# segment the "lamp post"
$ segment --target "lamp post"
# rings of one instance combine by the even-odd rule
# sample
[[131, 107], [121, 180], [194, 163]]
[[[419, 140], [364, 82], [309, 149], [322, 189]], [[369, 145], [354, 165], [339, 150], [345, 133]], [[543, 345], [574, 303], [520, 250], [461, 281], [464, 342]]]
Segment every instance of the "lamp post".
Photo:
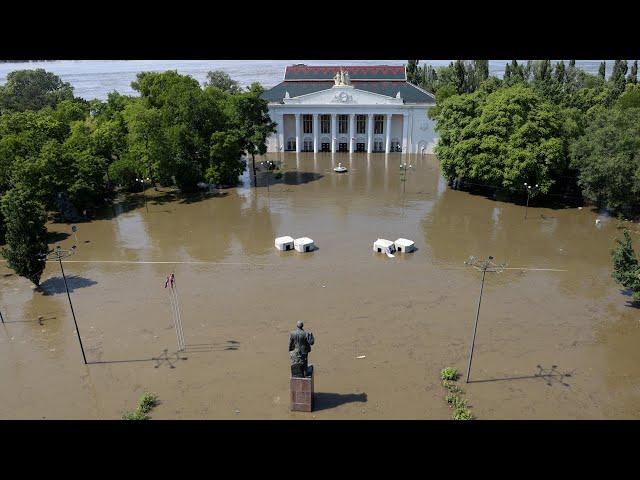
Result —
[[275, 163], [271, 161], [262, 161], [264, 162], [260, 162], [261, 167], [265, 167], [267, 170], [267, 187], [269, 193], [270, 175], [271, 171], [275, 168]]
[[[145, 179], [143, 178], [136, 178], [136, 182], [140, 183], [142, 189], [146, 212], [148, 213], [147, 198], [146, 199], [145, 184]], [[147, 178], [146, 178], [147, 181], [151, 179]]]
[[494, 256], [489, 256], [487, 261], [478, 261], [475, 257], [471, 256], [465, 263], [482, 272], [481, 288], [478, 303], [477, 311], [469, 357], [466, 379], [466, 383], [469, 383], [470, 373], [473, 355], [478, 322], [483, 290], [486, 271], [500, 273], [504, 270], [505, 264], [498, 265], [492, 262]]
[[48, 260], [58, 260], [63, 278], [64, 283], [75, 327], [76, 332], [82, 353], [85, 366], [87, 363], [86, 357], [81, 338], [74, 310], [70, 295], [66, 278], [62, 263], [62, 259], [70, 256], [74, 254], [76, 250], [76, 245], [73, 245], [70, 250], [64, 250], [58, 245], [55, 249], [46, 254], [40, 254], [39, 256]]
[[[525, 210], [525, 214], [524, 218], [526, 221], [527, 217], [527, 213], [529, 202], [530, 196], [532, 189], [532, 185], [530, 185], [525, 182], [524, 185], [525, 188], [527, 193], [527, 198]], [[539, 185], [535, 184], [534, 188], [537, 189]]]

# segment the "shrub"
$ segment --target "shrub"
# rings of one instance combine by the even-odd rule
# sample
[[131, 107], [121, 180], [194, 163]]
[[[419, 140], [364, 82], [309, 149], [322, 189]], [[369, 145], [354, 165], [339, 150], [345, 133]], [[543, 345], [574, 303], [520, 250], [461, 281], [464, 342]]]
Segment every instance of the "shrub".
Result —
[[472, 420], [473, 418], [471, 412], [468, 408], [464, 407], [456, 407], [453, 413], [452, 418], [454, 420]]
[[122, 417], [123, 420], [149, 420], [150, 418], [147, 414], [156, 406], [158, 405], [158, 398], [156, 395], [149, 393], [145, 393], [140, 399], [136, 410], [126, 412]]
[[459, 378], [459, 374], [456, 368], [452, 367], [446, 367], [448, 368], [444, 368], [441, 372], [441, 376], [442, 380], [449, 381], [455, 381]]
[[144, 413], [139, 410], [134, 410], [136, 411], [130, 411], [125, 413], [122, 417], [123, 420], [148, 420], [150, 417]]
[[139, 411], [145, 414], [150, 412], [158, 403], [158, 398], [156, 395], [149, 393], [145, 393], [140, 399], [138, 407]]

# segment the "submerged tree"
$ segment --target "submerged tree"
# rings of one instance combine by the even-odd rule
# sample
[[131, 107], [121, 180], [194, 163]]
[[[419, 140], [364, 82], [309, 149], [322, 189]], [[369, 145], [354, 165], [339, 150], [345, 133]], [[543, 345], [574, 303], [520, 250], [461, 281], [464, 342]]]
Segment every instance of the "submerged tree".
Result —
[[616, 282], [632, 291], [632, 297], [635, 302], [640, 302], [640, 266], [632, 245], [631, 234], [626, 228], [623, 233], [623, 239], [616, 239], [617, 247], [611, 252], [613, 263], [613, 269], [612, 276]]
[[13, 269], [17, 274], [28, 279], [38, 287], [41, 275], [45, 267], [45, 260], [42, 255], [48, 252], [45, 208], [41, 203], [33, 199], [30, 191], [21, 185], [12, 189], [4, 195], [0, 206], [6, 223], [6, 248], [2, 249], [2, 254], [7, 261], [9, 267]]

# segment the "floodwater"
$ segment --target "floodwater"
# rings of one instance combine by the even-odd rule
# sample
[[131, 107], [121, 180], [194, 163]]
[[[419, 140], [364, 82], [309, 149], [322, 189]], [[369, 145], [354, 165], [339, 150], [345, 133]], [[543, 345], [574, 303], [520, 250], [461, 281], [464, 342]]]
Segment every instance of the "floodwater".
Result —
[[[151, 414], [156, 419], [446, 419], [451, 416], [439, 378], [441, 368], [452, 365], [465, 373], [482, 273], [462, 263], [471, 255], [508, 263], [507, 271], [486, 275], [470, 383], [462, 386], [478, 419], [579, 419], [640, 418], [640, 313], [610, 277], [610, 251], [620, 231], [615, 220], [600, 216], [588, 208], [538, 208], [534, 199], [524, 220], [525, 207], [447, 188], [433, 156], [411, 157], [412, 168], [402, 183], [398, 164], [409, 157], [379, 154], [274, 154], [268, 158], [283, 161], [283, 177], [260, 175], [258, 188], [250, 188], [247, 173], [242, 187], [182, 199], [166, 190], [133, 196], [104, 211], [98, 219], [78, 225], [77, 253], [63, 263], [89, 364], [84, 366], [58, 264], [49, 262], [42, 278], [43, 295], [0, 263], [0, 308], [6, 323], [0, 326], [0, 419], [118, 419], [146, 390], [157, 394], [162, 402]], [[316, 409], [312, 414], [288, 412], [289, 381], [288, 333], [300, 318], [317, 339], [309, 358], [315, 366]], [[187, 349], [179, 355], [165, 278], [175, 272]], [[415, 240], [417, 252], [390, 258], [371, 251], [376, 238]], [[277, 252], [273, 244], [275, 236], [312, 237], [318, 248], [313, 253]], [[67, 249], [76, 241], [68, 224], [50, 224], [57, 243]], [[340, 161], [350, 169], [346, 175], [331, 171]]]

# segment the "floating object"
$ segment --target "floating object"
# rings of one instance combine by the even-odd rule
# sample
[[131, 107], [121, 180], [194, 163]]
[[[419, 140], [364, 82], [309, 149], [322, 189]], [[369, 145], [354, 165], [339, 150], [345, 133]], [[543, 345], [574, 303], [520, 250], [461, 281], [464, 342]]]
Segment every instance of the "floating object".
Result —
[[348, 171], [348, 170], [346, 167], [342, 166], [342, 163], [339, 163], [338, 166], [333, 169], [335, 172], [340, 173], [344, 173]]
[[583, 207], [578, 207], [578, 210], [582, 210]]
[[596, 225], [598, 225], [602, 222], [601, 221], [600, 219], [596, 219], [595, 222]]
[[398, 252], [402, 252], [407, 253], [411, 252], [415, 250], [415, 245], [413, 241], [406, 239], [402, 238], [398, 238], [394, 243], [395, 246]]
[[288, 236], [284, 236], [280, 237], [275, 238], [275, 246], [278, 250], [283, 251], [288, 251], [293, 249], [294, 247], [294, 240], [292, 237]]
[[356, 357], [357, 359], [361, 359], [366, 358], [366, 355], [361, 355]]
[[312, 252], [315, 248], [314, 241], [307, 237], [302, 237], [294, 240], [294, 246], [295, 250], [302, 253], [307, 252]]
[[374, 252], [380, 253], [384, 253], [390, 258], [394, 258], [393, 252], [395, 252], [395, 247], [394, 243], [388, 240], [384, 239], [378, 239], [373, 243], [373, 248]]

